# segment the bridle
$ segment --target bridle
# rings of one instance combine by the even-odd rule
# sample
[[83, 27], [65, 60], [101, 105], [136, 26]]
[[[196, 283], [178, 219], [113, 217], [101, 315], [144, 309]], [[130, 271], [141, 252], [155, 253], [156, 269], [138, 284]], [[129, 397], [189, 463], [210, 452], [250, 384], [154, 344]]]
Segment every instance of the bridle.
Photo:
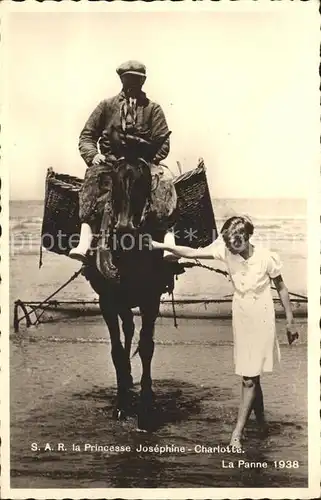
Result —
[[[151, 204], [152, 200], [151, 195], [158, 187], [159, 183], [160, 180], [158, 174], [157, 177], [157, 181], [156, 186], [153, 187], [149, 192], [146, 198], [145, 203], [143, 208], [138, 226], [138, 228], [142, 228], [141, 227], [145, 221], [150, 211]], [[137, 164], [132, 167], [134, 168], [137, 166], [137, 168], [142, 168], [138, 165], [142, 164], [144, 168], [148, 168], [151, 176], [150, 165], [146, 160], [142, 158], [138, 158], [137, 160]], [[115, 167], [114, 174], [117, 174], [117, 169], [122, 163], [123, 162], [129, 162], [129, 160], [124, 156], [117, 158], [117, 161]]]
[[[157, 175], [157, 185], [153, 190], [151, 189], [146, 199], [142, 212], [139, 224], [139, 227], [141, 227], [145, 221], [150, 211], [151, 201], [151, 193], [155, 190], [157, 189], [159, 182], [159, 178]], [[147, 168], [151, 168], [147, 161], [142, 158], [139, 158], [139, 162], [143, 163]]]

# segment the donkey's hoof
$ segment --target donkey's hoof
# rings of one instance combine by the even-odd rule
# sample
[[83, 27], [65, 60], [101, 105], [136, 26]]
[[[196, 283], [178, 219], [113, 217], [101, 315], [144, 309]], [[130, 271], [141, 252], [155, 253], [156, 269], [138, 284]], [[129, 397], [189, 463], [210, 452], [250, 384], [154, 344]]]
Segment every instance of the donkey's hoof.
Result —
[[113, 411], [113, 418], [118, 421], [122, 421], [126, 420], [127, 416], [127, 412], [124, 410], [126, 409], [116, 408]]
[[140, 402], [137, 417], [138, 430], [142, 432], [152, 432], [155, 428], [154, 414], [155, 406], [155, 395], [151, 389], [143, 390], [140, 395]]
[[129, 391], [132, 391], [130, 390], [134, 389], [134, 384], [132, 375], [129, 375], [128, 377], [128, 381], [127, 386]]
[[140, 394], [140, 399], [141, 405], [147, 409], [149, 409], [154, 406], [155, 400], [155, 395], [152, 389], [147, 389], [149, 390], [142, 390]]
[[152, 405], [148, 407], [144, 406], [141, 406], [137, 414], [137, 430], [140, 432], [152, 432], [157, 429], [155, 428], [157, 427], [154, 416], [155, 416], [154, 412], [154, 408]]
[[153, 424], [153, 420], [151, 417], [151, 412], [148, 412], [140, 410], [138, 413], [137, 418], [137, 428], [138, 432], [151, 432], [154, 428]]

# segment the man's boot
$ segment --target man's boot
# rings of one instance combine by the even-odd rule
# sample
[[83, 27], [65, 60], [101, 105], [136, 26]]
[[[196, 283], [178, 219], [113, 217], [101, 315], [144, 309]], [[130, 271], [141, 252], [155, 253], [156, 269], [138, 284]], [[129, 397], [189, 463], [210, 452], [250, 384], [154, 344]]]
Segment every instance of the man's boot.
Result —
[[92, 239], [93, 235], [91, 228], [86, 222], [81, 225], [80, 238], [78, 245], [69, 252], [69, 257], [76, 260], [83, 262], [86, 260], [86, 255], [91, 246]]

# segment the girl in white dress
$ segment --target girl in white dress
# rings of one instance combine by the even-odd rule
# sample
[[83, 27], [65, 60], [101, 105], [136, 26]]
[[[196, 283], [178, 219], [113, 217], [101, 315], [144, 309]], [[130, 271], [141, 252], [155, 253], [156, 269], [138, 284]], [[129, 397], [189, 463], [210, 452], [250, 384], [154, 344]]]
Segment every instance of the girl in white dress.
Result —
[[258, 423], [262, 429], [266, 430], [264, 415], [263, 396], [260, 380], [261, 372], [271, 372], [273, 368], [273, 352], [275, 347], [279, 353], [275, 330], [275, 314], [270, 284], [272, 280], [277, 290], [285, 311], [288, 340], [291, 344], [298, 336], [294, 329], [294, 323], [288, 291], [281, 276], [281, 264], [279, 256], [265, 248], [255, 247], [249, 242], [254, 230], [252, 222], [245, 216], [234, 216], [227, 220], [223, 226], [219, 237], [210, 245], [204, 248], [194, 249], [188, 247], [171, 245], [166, 243], [151, 242], [151, 248], [169, 251], [178, 257], [209, 259], [217, 259], [225, 263], [234, 289], [232, 308], [232, 317], [234, 344], [234, 354], [235, 372], [242, 377], [242, 393], [237, 422], [231, 438], [231, 445], [241, 448], [242, 433], [248, 418], [253, 408]]

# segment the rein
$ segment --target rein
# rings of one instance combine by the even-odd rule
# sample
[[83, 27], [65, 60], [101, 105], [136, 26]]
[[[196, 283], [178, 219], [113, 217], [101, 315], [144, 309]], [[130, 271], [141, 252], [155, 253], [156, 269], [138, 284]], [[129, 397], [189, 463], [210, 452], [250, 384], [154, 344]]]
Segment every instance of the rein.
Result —
[[146, 200], [141, 216], [140, 220], [139, 227], [141, 227], [145, 221], [150, 209], [151, 203], [151, 197], [149, 196]]
[[[158, 175], [156, 175], [157, 179], [157, 181], [156, 186], [153, 187], [150, 194], [146, 199], [142, 212], [142, 213], [140, 218], [139, 227], [141, 227], [145, 220], [149, 212], [152, 200], [151, 199], [151, 193], [155, 192], [159, 185], [160, 180]], [[142, 158], [138, 158], [137, 163], [138, 161], [138, 168], [140, 168], [139, 163], [145, 164], [143, 165], [149, 169], [150, 169], [150, 165], [146, 160]], [[128, 161], [125, 156], [123, 156], [117, 159], [116, 168], [123, 162]]]

